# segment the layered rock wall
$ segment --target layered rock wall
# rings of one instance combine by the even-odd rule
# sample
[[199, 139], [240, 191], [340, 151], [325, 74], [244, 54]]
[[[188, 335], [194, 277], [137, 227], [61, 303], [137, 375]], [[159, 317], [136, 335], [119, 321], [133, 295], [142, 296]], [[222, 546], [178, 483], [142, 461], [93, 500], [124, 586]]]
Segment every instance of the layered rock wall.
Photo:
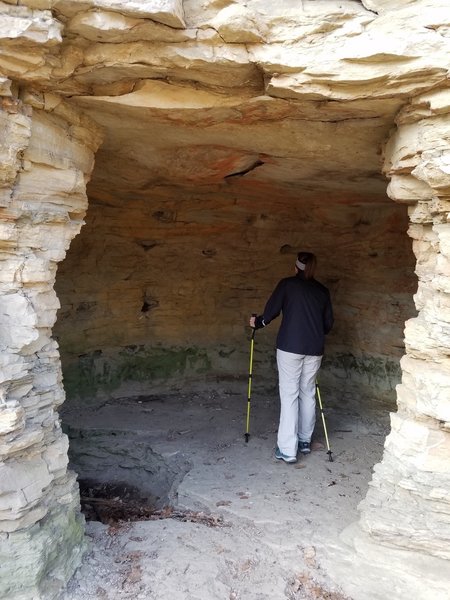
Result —
[[[392, 400], [400, 369], [399, 363], [403, 348], [403, 323], [413, 314], [412, 295], [416, 290], [412, 253], [407, 235], [406, 208], [378, 198], [320, 197], [299, 191], [294, 197], [262, 195], [257, 199], [247, 197], [240, 186], [231, 184], [204, 187], [200, 190], [177, 187], [161, 189], [123, 201], [91, 198], [86, 224], [59, 269], [56, 287], [62, 306], [54, 329], [61, 347], [65, 385], [69, 396], [79, 396], [86, 401], [97, 394], [124, 395], [198, 383], [214, 386], [211, 377], [234, 378], [242, 387], [248, 364], [248, 315], [261, 310], [279, 278], [293, 274], [296, 253], [305, 246], [318, 254], [318, 278], [331, 288], [337, 324], [329, 338], [322, 376], [324, 386], [329, 390], [328, 401], [341, 403], [357, 389], [361, 409], [377, 400]], [[278, 322], [257, 335], [255, 355], [255, 385], [275, 385], [274, 348]]]
[[391, 178], [389, 193], [394, 200], [407, 204], [411, 222], [409, 231], [417, 261], [416, 271], [420, 284], [414, 301], [420, 314], [406, 323], [406, 353], [401, 362], [403, 377], [397, 391], [398, 412], [391, 416], [392, 430], [386, 441], [383, 461], [376, 467], [368, 494], [362, 505], [361, 526], [374, 539], [387, 544], [416, 550], [441, 558], [450, 559], [450, 507], [449, 503], [450, 475], [448, 460], [450, 449], [450, 224], [449, 220], [450, 194], [449, 144], [450, 140], [450, 92], [446, 90], [419, 96], [398, 116], [398, 130], [388, 145], [386, 171]]
[[1, 99], [0, 112], [1, 151], [0, 242], [0, 367], [0, 597], [5, 598], [53, 598], [80, 562], [83, 545], [83, 523], [79, 510], [79, 495], [74, 473], [67, 471], [67, 437], [62, 433], [57, 408], [64, 400], [58, 347], [51, 335], [59, 303], [53, 288], [58, 262], [63, 258], [71, 240], [80, 230], [87, 205], [85, 190], [87, 180], [93, 166], [93, 155], [99, 141], [95, 127], [62, 103], [50, 114], [44, 111], [44, 98], [33, 97], [35, 109], [10, 95]]
[[[450, 533], [448, 525], [450, 518], [449, 490], [450, 486], [449, 454], [450, 446], [449, 404], [450, 392], [449, 262], [450, 208], [449, 198], [450, 184], [448, 167], [450, 95], [447, 89], [416, 96], [397, 118], [398, 128], [386, 146], [385, 172], [390, 179], [389, 194], [395, 201], [407, 205], [410, 219], [409, 231], [417, 261], [416, 268], [419, 284], [415, 299], [418, 316], [407, 321], [405, 331], [406, 353], [402, 360], [402, 382], [397, 388], [398, 412], [391, 414], [392, 429], [386, 441], [382, 460], [375, 468], [366, 498], [360, 505], [361, 519], [342, 533], [344, 548], [331, 549], [325, 562], [328, 572], [340, 581], [345, 592], [356, 600], [412, 597], [427, 600], [447, 600], [450, 583], [448, 566]], [[353, 577], [346, 577], [351, 563], [353, 570]]]

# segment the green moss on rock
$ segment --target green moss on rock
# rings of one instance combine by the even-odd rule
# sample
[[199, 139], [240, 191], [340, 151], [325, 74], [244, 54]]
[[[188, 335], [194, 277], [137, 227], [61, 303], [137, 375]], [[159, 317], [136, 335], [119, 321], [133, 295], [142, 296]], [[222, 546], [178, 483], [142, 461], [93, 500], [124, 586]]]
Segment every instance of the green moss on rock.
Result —
[[389, 360], [387, 357], [365, 356], [358, 357], [352, 354], [337, 353], [329, 356], [325, 356], [322, 364], [322, 368], [339, 376], [355, 380], [363, 381], [367, 384], [383, 390], [394, 390], [396, 385], [400, 382], [401, 372], [399, 361]]
[[158, 380], [168, 380], [190, 374], [200, 375], [209, 372], [211, 368], [211, 362], [205, 349], [195, 347], [179, 348], [156, 348], [141, 346], [129, 346], [115, 351], [97, 351], [79, 356], [76, 360], [67, 361], [63, 364], [64, 386], [68, 397], [85, 396], [94, 396], [99, 392], [111, 392], [127, 382], [152, 382]]
[[73, 476], [74, 494], [71, 503], [62, 505], [58, 504], [39, 522], [31, 526], [0, 537], [0, 598], [7, 600], [25, 599], [42, 600], [53, 600], [59, 597], [60, 593], [80, 564], [86, 547], [86, 540], [84, 536], [84, 518], [80, 512], [79, 503], [79, 495], [75, 491], [78, 487]]

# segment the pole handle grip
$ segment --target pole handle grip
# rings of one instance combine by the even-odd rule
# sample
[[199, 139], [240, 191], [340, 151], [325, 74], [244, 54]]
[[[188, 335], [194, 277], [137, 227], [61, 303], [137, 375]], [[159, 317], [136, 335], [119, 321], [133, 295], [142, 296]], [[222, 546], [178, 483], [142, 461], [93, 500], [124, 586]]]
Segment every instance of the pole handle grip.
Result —
[[[252, 340], [255, 336], [256, 329], [254, 326], [252, 329]], [[252, 313], [251, 316], [255, 318], [257, 317], [257, 313]]]

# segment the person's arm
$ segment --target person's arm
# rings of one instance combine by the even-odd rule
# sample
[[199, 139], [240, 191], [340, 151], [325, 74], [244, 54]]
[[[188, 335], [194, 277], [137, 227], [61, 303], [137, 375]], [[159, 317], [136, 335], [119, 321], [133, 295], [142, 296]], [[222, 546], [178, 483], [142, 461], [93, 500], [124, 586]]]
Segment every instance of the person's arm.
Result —
[[327, 298], [327, 302], [324, 311], [324, 330], [325, 334], [328, 334], [331, 330], [333, 326], [334, 320], [333, 310], [332, 307], [331, 300], [329, 292], [328, 291]]
[[284, 283], [282, 279], [277, 285], [266, 304], [263, 314], [256, 317], [255, 320], [255, 330], [266, 326], [280, 314], [282, 307], [284, 295]]

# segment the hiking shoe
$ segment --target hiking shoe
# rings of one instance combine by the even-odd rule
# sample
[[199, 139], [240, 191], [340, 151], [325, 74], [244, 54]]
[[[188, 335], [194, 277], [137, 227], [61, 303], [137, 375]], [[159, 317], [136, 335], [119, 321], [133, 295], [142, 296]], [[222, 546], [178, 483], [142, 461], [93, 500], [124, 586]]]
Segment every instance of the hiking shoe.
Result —
[[311, 450], [310, 442], [305, 442], [299, 441], [298, 446], [298, 451], [303, 454], [308, 454], [312, 451]]
[[289, 456], [282, 453], [278, 447], [276, 447], [275, 454], [275, 458], [278, 460], [282, 460], [287, 463], [293, 463], [297, 462], [297, 458], [294, 456]]

